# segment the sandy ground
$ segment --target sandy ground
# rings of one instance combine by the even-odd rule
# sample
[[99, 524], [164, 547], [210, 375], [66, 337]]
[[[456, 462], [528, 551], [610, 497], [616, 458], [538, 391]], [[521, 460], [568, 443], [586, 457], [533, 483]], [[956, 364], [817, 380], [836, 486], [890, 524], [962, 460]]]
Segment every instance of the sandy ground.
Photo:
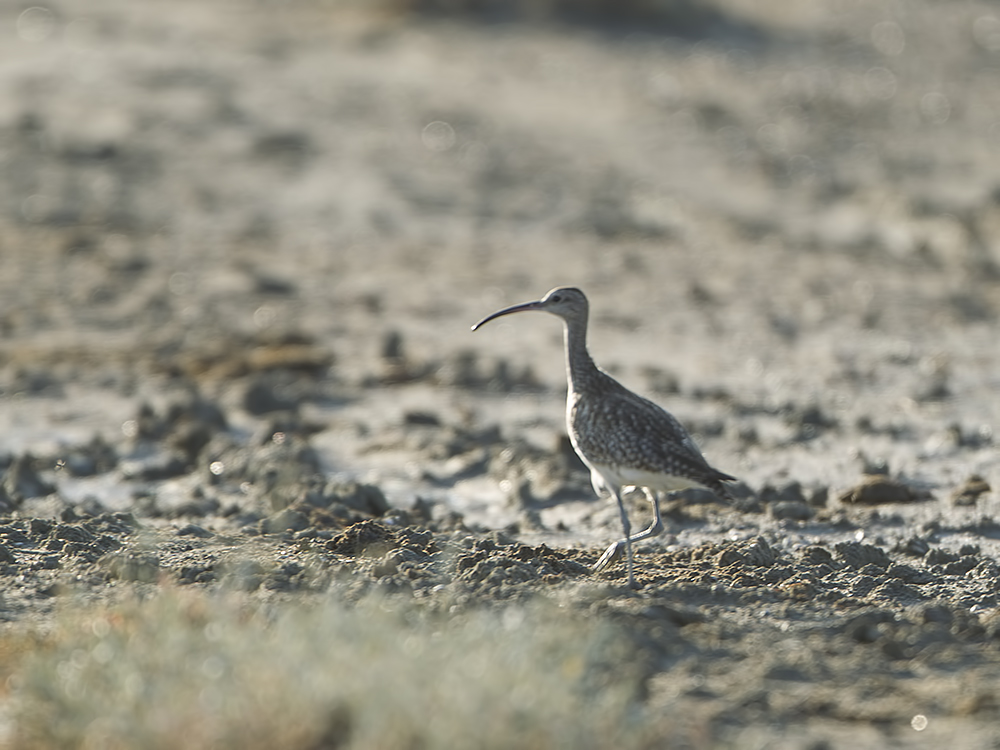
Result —
[[[4, 593], [0, 615], [11, 625], [45, 621], [67, 595], [98, 601], [153, 582], [353, 600], [371, 590], [412, 597], [432, 608], [488, 606], [553, 594], [633, 635], [643, 669], [643, 706], [697, 722], [692, 747], [996, 747], [1000, 741], [1000, 501], [995, 426], [1000, 424], [1000, 248], [1000, 15], [990, 3], [725, 2], [606, 23], [537, 10], [439, 15], [346, 4], [97, 1], [43, 9], [0, 3], [0, 450]], [[591, 297], [591, 352], [604, 369], [672, 411], [693, 433], [714, 466], [740, 477], [738, 504], [728, 508], [695, 491], [668, 501], [668, 534], [638, 548], [640, 591], [627, 591], [621, 567], [595, 577], [587, 568], [620, 530], [614, 504], [596, 497], [564, 438], [564, 374], [559, 321], [542, 315], [508, 317], [472, 334], [469, 325], [500, 306], [536, 298], [555, 285], [579, 285]], [[637, 524], [649, 517], [639, 495], [628, 500]]]

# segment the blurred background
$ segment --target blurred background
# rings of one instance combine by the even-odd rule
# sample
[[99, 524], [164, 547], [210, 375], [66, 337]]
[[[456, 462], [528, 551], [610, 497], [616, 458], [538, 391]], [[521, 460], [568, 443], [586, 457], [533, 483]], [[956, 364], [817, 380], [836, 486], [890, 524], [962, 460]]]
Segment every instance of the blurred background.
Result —
[[[24, 746], [161, 747], [210, 745], [301, 747], [519, 747], [624, 747], [721, 747], [914, 747], [916, 733], [931, 746], [984, 747], [996, 736], [1000, 501], [995, 428], [1000, 422], [1000, 4], [959, 0], [85, 0], [0, 3], [0, 571], [5, 576], [0, 622], [38, 626], [44, 637], [0, 641], [0, 742], [21, 731]], [[581, 286], [590, 298], [593, 358], [627, 386], [669, 408], [693, 434], [712, 464], [746, 482], [733, 507], [691, 495], [663, 503], [668, 533], [639, 549], [643, 592], [620, 590], [622, 570], [592, 577], [586, 567], [622, 531], [617, 507], [596, 497], [565, 439], [561, 326], [551, 316], [510, 316], [470, 332], [484, 315], [563, 285]], [[135, 595], [136, 605], [76, 620], [73, 603], [114, 604]], [[627, 495], [635, 529], [648, 523], [649, 503]]]
[[[104, 394], [48, 416], [64, 430], [117, 415], [115, 402], [177, 378], [218, 390], [248, 373], [280, 367], [322, 374], [322, 383], [297, 394], [364, 397], [364, 419], [397, 419], [409, 384], [421, 382], [453, 408], [473, 413], [493, 389], [509, 407], [511, 394], [543, 390], [532, 409], [559, 430], [563, 373], [555, 321], [511, 319], [472, 335], [468, 325], [501, 305], [536, 298], [555, 285], [578, 284], [591, 296], [594, 358], [639, 392], [684, 395], [680, 416], [775, 413], [789, 403], [823, 410], [813, 426], [869, 424], [871, 435], [889, 435], [895, 419], [935, 419], [917, 438], [935, 439], [949, 423], [977, 434], [996, 422], [1000, 196], [1000, 13], [991, 2], [829, 0], [800, 4], [763, 0], [305, 2], [91, 0], [39, 6], [0, 4], [0, 388], [5, 396]], [[765, 441], [761, 455], [740, 425], [715, 461], [761, 479], [800, 464]], [[856, 459], [817, 443], [828, 474]], [[6, 441], [23, 443], [30, 419], [7, 419]]]

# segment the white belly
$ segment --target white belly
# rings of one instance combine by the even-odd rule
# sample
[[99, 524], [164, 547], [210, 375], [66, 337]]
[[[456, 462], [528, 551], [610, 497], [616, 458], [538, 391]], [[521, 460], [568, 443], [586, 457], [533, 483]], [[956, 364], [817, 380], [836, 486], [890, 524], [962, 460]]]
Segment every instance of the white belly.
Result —
[[655, 491], [670, 492], [703, 485], [695, 481], [682, 477], [630, 468], [599, 464], [595, 464], [585, 461], [592, 472], [592, 478], [595, 488], [599, 491], [598, 485], [609, 487], [624, 487], [631, 486], [648, 488]]

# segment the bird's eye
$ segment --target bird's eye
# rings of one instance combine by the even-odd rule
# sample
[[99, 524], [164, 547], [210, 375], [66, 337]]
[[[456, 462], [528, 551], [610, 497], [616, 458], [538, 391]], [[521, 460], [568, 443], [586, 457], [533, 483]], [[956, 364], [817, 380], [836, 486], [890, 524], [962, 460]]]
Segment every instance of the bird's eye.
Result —
[[549, 299], [553, 302], [558, 302], [562, 301], [562, 297], [559, 295], [554, 295]]

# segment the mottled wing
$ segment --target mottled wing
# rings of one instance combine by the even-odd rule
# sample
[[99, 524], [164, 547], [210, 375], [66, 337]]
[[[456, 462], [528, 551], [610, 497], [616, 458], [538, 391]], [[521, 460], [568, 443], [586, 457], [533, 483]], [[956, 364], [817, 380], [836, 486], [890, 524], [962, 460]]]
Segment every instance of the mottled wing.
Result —
[[609, 377], [600, 393], [580, 394], [570, 412], [570, 428], [574, 433], [579, 450], [592, 463], [616, 466], [686, 478], [727, 494], [719, 482], [733, 478], [711, 467], [689, 435], [675, 418], [656, 404], [629, 391]]

